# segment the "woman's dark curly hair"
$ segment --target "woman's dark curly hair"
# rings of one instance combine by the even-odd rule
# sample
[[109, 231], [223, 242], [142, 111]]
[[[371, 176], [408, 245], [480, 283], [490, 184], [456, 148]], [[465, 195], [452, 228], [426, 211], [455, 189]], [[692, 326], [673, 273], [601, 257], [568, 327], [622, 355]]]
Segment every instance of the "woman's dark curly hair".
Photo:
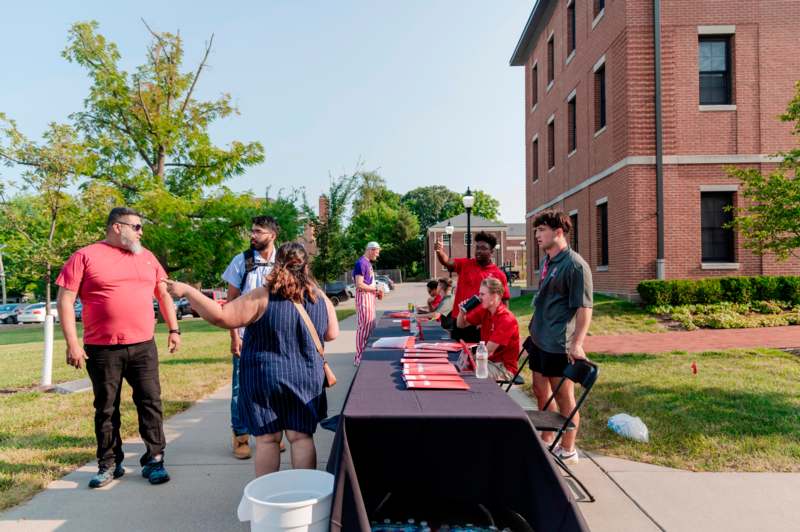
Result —
[[270, 294], [276, 294], [282, 297], [293, 301], [300, 302], [307, 298], [316, 303], [319, 289], [318, 285], [312, 276], [309, 269], [308, 254], [303, 245], [295, 242], [289, 242], [280, 246], [276, 253], [275, 265], [267, 278]]

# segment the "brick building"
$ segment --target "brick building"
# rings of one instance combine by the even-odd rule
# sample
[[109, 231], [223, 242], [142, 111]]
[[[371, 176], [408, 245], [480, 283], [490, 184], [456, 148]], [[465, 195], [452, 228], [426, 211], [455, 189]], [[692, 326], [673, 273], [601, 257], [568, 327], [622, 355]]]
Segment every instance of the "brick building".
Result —
[[[727, 205], [744, 206], [739, 183], [727, 175], [727, 167], [755, 167], [766, 173], [775, 167], [774, 152], [792, 147], [791, 125], [777, 120], [791, 98], [800, 72], [800, 37], [793, 22], [800, 19], [800, 2], [793, 0], [537, 0], [509, 63], [525, 69], [526, 208], [529, 279], [535, 279], [540, 257], [531, 226], [532, 216], [551, 207], [569, 212], [577, 226], [572, 245], [592, 264], [596, 290], [631, 296], [640, 280], [652, 278], [694, 278], [712, 275], [800, 274], [800, 263], [756, 256], [743, 248], [741, 238], [723, 226], [730, 216]], [[658, 197], [664, 204], [659, 214]], [[658, 24], [655, 6], [660, 6]]]
[[[524, 275], [526, 257], [525, 250], [525, 224], [508, 224], [492, 221], [476, 215], [471, 215], [471, 229], [473, 236], [477, 233], [483, 231], [494, 235], [498, 243], [494, 258], [495, 263], [499, 265], [507, 265]], [[434, 249], [434, 243], [438, 240], [443, 241], [445, 250], [452, 257], [466, 257], [467, 229], [466, 212], [433, 225], [428, 229], [426, 245], [426, 258], [430, 279], [447, 275], [447, 270], [438, 262]], [[445, 228], [449, 223], [453, 225], [452, 243], [450, 243]]]

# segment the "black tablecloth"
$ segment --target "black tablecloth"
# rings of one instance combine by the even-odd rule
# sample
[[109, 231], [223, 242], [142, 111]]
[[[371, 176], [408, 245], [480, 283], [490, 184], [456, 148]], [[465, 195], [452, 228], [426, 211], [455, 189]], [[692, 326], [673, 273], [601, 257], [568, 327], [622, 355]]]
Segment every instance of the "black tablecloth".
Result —
[[[536, 531], [565, 531], [588, 530], [572, 495], [521, 408], [493, 382], [465, 375], [470, 391], [407, 390], [402, 380], [399, 360], [403, 351], [367, 349], [349, 391], [328, 463], [328, 470], [336, 476], [331, 530], [369, 530], [370, 522], [393, 505], [404, 514], [391, 517], [404, 520], [408, 518], [425, 519], [423, 507], [468, 507], [482, 504], [496, 516], [505, 508], [518, 512]], [[400, 336], [399, 324], [382, 328]], [[383, 511], [375, 513], [384, 501]]]

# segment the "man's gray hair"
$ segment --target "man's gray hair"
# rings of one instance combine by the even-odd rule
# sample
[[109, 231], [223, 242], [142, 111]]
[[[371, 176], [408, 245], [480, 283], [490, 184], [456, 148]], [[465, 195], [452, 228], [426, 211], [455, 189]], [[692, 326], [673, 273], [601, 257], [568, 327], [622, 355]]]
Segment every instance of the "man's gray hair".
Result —
[[131, 208], [127, 207], [114, 207], [110, 212], [107, 220], [106, 229], [108, 229], [115, 223], [119, 222], [122, 217], [127, 216], [136, 216], [141, 218], [141, 214], [135, 210]]

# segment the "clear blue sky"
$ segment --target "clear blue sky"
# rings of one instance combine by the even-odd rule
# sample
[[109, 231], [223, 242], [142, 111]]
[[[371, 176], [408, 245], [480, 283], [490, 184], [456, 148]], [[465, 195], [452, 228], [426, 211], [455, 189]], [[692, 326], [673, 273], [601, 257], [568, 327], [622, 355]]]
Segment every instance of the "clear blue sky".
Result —
[[502, 220], [515, 223], [524, 220], [524, 136], [523, 69], [508, 67], [508, 61], [533, 4], [531, 0], [470, 0], [338, 1], [265, 0], [260, 2], [154, 1], [116, 2], [102, 1], [6, 2], [0, 26], [0, 47], [3, 51], [3, 82], [0, 86], [0, 109], [16, 120], [27, 136], [38, 137], [49, 121], [64, 121], [70, 113], [80, 108], [89, 83], [83, 70], [60, 57], [71, 22], [97, 19], [102, 33], [118, 44], [126, 69], [143, 62], [149, 37], [139, 17], [161, 32], [179, 30], [185, 41], [187, 68], [196, 66], [210, 33], [216, 34], [209, 69], [198, 84], [198, 97], [212, 97], [228, 91], [242, 114], [218, 123], [212, 129], [214, 141], [223, 144], [233, 139], [263, 142], [267, 161], [228, 183], [234, 190], [304, 187], [311, 201], [328, 186], [329, 176], [351, 171], [360, 159], [366, 169], [378, 169], [392, 189], [401, 193], [421, 185], [442, 184], [461, 192], [468, 186], [487, 190], [500, 200]]

